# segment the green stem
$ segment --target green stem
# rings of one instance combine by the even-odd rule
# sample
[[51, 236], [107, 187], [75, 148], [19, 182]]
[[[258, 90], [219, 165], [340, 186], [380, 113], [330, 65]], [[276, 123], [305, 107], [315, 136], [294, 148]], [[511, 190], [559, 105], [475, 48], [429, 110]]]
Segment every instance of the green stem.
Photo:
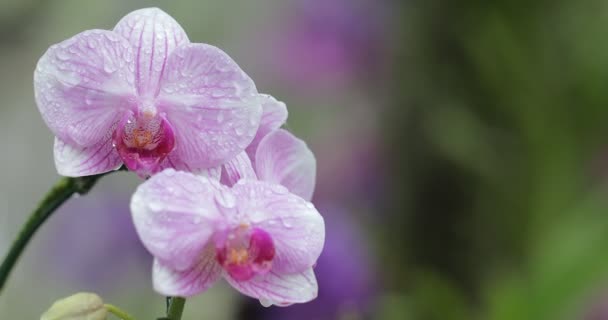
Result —
[[180, 320], [182, 316], [183, 311], [186, 300], [182, 297], [172, 297], [171, 300], [167, 313], [167, 318], [170, 320]]
[[134, 318], [123, 310], [113, 305], [109, 304], [104, 304], [104, 307], [111, 313], [123, 320], [135, 320]]
[[46, 195], [35, 210], [28, 219], [10, 248], [5, 258], [0, 266], [0, 294], [12, 270], [26, 246], [38, 229], [54, 211], [75, 194], [86, 194], [95, 184], [101, 177], [112, 172], [91, 176], [72, 178], [63, 178], [58, 181]]

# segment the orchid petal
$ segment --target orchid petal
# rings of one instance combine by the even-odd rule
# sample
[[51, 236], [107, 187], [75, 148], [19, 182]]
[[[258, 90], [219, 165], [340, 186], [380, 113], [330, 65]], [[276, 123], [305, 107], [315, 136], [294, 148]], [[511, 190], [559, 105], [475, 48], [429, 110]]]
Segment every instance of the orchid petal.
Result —
[[255, 153], [260, 142], [268, 133], [281, 127], [286, 122], [288, 115], [286, 104], [277, 100], [272, 96], [264, 94], [260, 94], [262, 110], [262, 116], [260, 121], [260, 125], [253, 140], [246, 150], [251, 159], [255, 160]]
[[316, 160], [306, 143], [285, 130], [281, 129], [272, 132], [264, 137], [260, 143], [256, 153], [256, 172], [260, 180], [276, 183], [284, 186], [293, 193], [309, 201], [312, 197], [315, 185], [316, 171]]
[[246, 152], [242, 152], [222, 166], [222, 175], [221, 182], [226, 185], [231, 186], [235, 183], [241, 179], [250, 179], [254, 180], [258, 178], [257, 177], [252, 166], [250, 159]]
[[204, 176], [208, 178], [213, 180], [220, 181], [221, 176], [222, 172], [222, 166], [213, 167], [207, 168], [198, 168], [189, 166], [176, 156], [170, 154], [165, 159], [160, 165], [161, 171], [168, 168], [172, 168], [178, 171], [184, 171], [192, 173], [196, 175]]
[[174, 269], [182, 271], [192, 267], [198, 260], [200, 254], [209, 241], [214, 231], [221, 214], [216, 205], [215, 198], [216, 194], [229, 191], [218, 182], [204, 177], [182, 172], [177, 172], [172, 169], [167, 169], [155, 175], [138, 187], [131, 200], [131, 209], [136, 230], [145, 247], [157, 258], [162, 260], [164, 264]]
[[56, 45], [51, 46], [39, 60], [34, 76], [35, 97], [39, 109], [45, 122], [54, 134], [67, 143], [85, 147], [99, 143], [121, 116], [121, 111], [131, 109], [134, 103], [133, 70], [134, 66], [132, 49], [124, 39], [112, 31], [100, 30], [90, 30], [81, 33]]
[[262, 304], [267, 307], [272, 305], [283, 306], [287, 306], [296, 303], [303, 303], [308, 302], [316, 298], [318, 294], [318, 285], [312, 268], [309, 268], [302, 272], [291, 274], [280, 274], [274, 271], [268, 273], [263, 275], [259, 275], [247, 281], [239, 281], [232, 279], [229, 275], [225, 275], [226, 280], [236, 289], [242, 293], [248, 296], [259, 299]]
[[184, 270], [176, 270], [156, 258], [153, 265], [153, 285], [155, 290], [159, 293], [168, 296], [176, 296], [189, 297], [205, 291], [211, 287], [220, 278], [222, 273], [222, 269], [215, 259], [215, 250], [213, 246], [208, 246], [201, 255], [199, 260], [189, 268]]
[[65, 142], [58, 138], [55, 138], [54, 149], [54, 157], [57, 170], [60, 175], [71, 177], [87, 176], [112, 171], [118, 169], [122, 165], [122, 161], [112, 144], [111, 135], [108, 138], [95, 145], [88, 147], [75, 146]]
[[188, 37], [183, 29], [173, 18], [163, 11], [157, 8], [147, 8], [131, 12], [120, 20], [113, 30], [118, 33], [128, 40], [135, 52], [135, 77], [137, 92], [140, 96], [147, 97], [153, 97], [157, 95], [159, 91], [161, 78], [167, 64], [167, 61], [172, 51], [180, 45], [189, 43]]
[[161, 112], [166, 112], [167, 117], [175, 128], [176, 138], [176, 146], [174, 153], [184, 162], [193, 167], [212, 167], [220, 165], [244, 150], [252, 140], [259, 125], [261, 110], [257, 91], [253, 82], [226, 53], [215, 47], [203, 44], [189, 44], [178, 47], [170, 57], [162, 81], [162, 90], [158, 100], [158, 107]]
[[232, 190], [239, 203], [239, 212], [244, 215], [243, 219], [251, 222], [251, 227], [258, 227], [271, 235], [276, 249], [276, 254], [273, 261], [273, 270], [282, 273], [291, 273], [300, 272], [313, 266], [316, 262], [323, 248], [325, 236], [325, 229], [323, 219], [312, 203], [308, 202], [297, 196], [288, 192], [286, 188], [282, 186], [262, 181], [242, 180], [234, 185]]

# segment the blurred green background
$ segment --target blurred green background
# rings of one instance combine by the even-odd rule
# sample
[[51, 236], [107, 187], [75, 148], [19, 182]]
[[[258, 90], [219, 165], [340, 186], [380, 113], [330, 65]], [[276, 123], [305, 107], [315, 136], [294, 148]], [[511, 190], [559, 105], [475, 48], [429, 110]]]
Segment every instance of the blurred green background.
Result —
[[[608, 2], [599, 0], [507, 1], [372, 0], [140, 1], [78, 1], [0, 0], [0, 156], [0, 256], [4, 255], [22, 223], [57, 177], [52, 158], [52, 134], [45, 126], [34, 104], [32, 76], [37, 60], [49, 46], [90, 28], [110, 29], [124, 15], [135, 9], [157, 5], [179, 21], [193, 42], [206, 42], [224, 49], [254, 79], [259, 90], [286, 102], [289, 109], [288, 129], [308, 142], [318, 161], [318, 183], [314, 200], [327, 222], [327, 244], [317, 268], [320, 288], [319, 299], [307, 305], [266, 309], [222, 284], [187, 302], [184, 319], [327, 319], [348, 320], [371, 319], [608, 320], [608, 39]], [[93, 291], [141, 319], [151, 319], [164, 313], [164, 298], [153, 292], [150, 279], [151, 258], [139, 244], [130, 221], [127, 201], [140, 180], [133, 174], [117, 174], [103, 179], [90, 195], [70, 201], [37, 233], [0, 298], [0, 319], [36, 319], [55, 300], [79, 291]]]

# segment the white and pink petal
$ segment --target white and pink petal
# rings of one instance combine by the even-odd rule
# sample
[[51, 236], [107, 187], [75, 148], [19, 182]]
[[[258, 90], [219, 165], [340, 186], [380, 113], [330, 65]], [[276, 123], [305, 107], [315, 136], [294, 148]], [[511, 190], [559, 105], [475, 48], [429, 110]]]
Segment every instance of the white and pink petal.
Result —
[[299, 139], [289, 132], [283, 129], [278, 129], [265, 136], [260, 143], [257, 149], [255, 157], [255, 164], [257, 176], [261, 180], [279, 184], [285, 186], [290, 191], [309, 201], [311, 200], [315, 188], [316, 172], [316, 160], [314, 155], [305, 142]]
[[222, 166], [222, 171], [221, 182], [226, 185], [231, 186], [237, 182], [242, 179], [249, 179], [253, 180], [257, 179], [257, 177], [254, 170], [250, 159], [246, 152], [243, 151]]
[[161, 91], [157, 101], [159, 111], [166, 113], [167, 118], [175, 128], [176, 140], [175, 156], [191, 167], [209, 168], [221, 165], [244, 150], [252, 140], [259, 125], [261, 114], [261, 107], [257, 90], [253, 82], [226, 53], [215, 47], [204, 44], [187, 44], [179, 47], [171, 55], [162, 78]]
[[158, 259], [175, 270], [187, 270], [197, 263], [201, 253], [207, 245], [216, 229], [221, 222], [221, 212], [216, 203], [216, 196], [229, 191], [226, 187], [221, 186], [218, 181], [184, 172], [178, 172], [172, 169], [168, 169], [153, 176], [144, 183], [138, 187], [131, 200], [131, 210], [135, 227], [141, 240], [146, 248]]
[[260, 94], [262, 110], [262, 116], [260, 121], [260, 125], [253, 140], [246, 150], [253, 162], [255, 159], [255, 153], [260, 142], [266, 135], [274, 130], [279, 129], [286, 121], [288, 117], [288, 112], [285, 103], [280, 101], [269, 95], [265, 94]]
[[178, 157], [173, 154], [170, 154], [161, 162], [160, 167], [161, 171], [165, 169], [172, 168], [178, 171], [183, 171], [192, 173], [196, 175], [204, 176], [208, 178], [213, 180], [220, 181], [221, 176], [222, 172], [222, 166], [206, 168], [191, 167], [182, 161]]
[[261, 304], [267, 307], [272, 305], [281, 306], [287, 306], [297, 303], [306, 303], [316, 298], [318, 294], [318, 283], [311, 267], [301, 272], [292, 274], [282, 274], [273, 270], [266, 274], [257, 276], [247, 281], [239, 281], [232, 279], [229, 275], [225, 275], [226, 280], [236, 289], [240, 292], [246, 295], [260, 300]]
[[66, 143], [86, 147], [99, 143], [118, 120], [123, 112], [132, 108], [135, 104], [133, 79], [133, 51], [128, 43], [119, 35], [111, 31], [101, 30], [88, 30], [50, 47], [40, 59], [34, 74], [34, 84], [36, 103], [45, 122], [54, 134]]
[[162, 295], [189, 297], [203, 292], [212, 287], [222, 275], [222, 267], [216, 262], [215, 255], [215, 250], [212, 246], [208, 246], [200, 255], [200, 259], [190, 267], [184, 270], [177, 270], [157, 259], [154, 260], [153, 269], [153, 285], [155, 290]]
[[167, 66], [167, 62], [170, 55], [174, 49], [183, 44], [189, 43], [188, 37], [183, 29], [173, 18], [163, 11], [157, 8], [146, 8], [131, 12], [120, 20], [113, 30], [129, 41], [135, 53], [134, 57], [135, 61], [135, 71], [134, 69], [137, 93], [143, 97], [154, 97], [159, 93], [161, 77]]
[[54, 157], [56, 168], [59, 174], [64, 176], [73, 177], [86, 176], [104, 173], [118, 169], [122, 165], [122, 161], [112, 144], [111, 135], [109, 137], [94, 145], [87, 147], [74, 146], [73, 144], [66, 143], [59, 138], [55, 138], [54, 147]]

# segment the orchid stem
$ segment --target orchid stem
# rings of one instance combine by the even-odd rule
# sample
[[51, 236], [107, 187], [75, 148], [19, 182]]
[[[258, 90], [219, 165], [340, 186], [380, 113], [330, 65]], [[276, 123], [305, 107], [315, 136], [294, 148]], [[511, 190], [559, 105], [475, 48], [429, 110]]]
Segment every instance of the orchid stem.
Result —
[[167, 319], [172, 320], [181, 320], [186, 299], [182, 297], [171, 297], [169, 307], [167, 311]]
[[[114, 171], [96, 175], [82, 177], [70, 178], [65, 177], [59, 180], [46, 195], [35, 210], [30, 216], [22, 228], [9, 250], [5, 258], [0, 266], [0, 293], [1, 293], [11, 272], [23, 251], [35, 233], [39, 228], [52, 214], [58, 208], [75, 194], [85, 195], [101, 177]], [[123, 166], [120, 170], [126, 170]]]
[[135, 320], [135, 318], [134, 318], [123, 310], [113, 305], [109, 304], [104, 304], [104, 306], [108, 311], [109, 312], [113, 314], [119, 318], [123, 320]]

